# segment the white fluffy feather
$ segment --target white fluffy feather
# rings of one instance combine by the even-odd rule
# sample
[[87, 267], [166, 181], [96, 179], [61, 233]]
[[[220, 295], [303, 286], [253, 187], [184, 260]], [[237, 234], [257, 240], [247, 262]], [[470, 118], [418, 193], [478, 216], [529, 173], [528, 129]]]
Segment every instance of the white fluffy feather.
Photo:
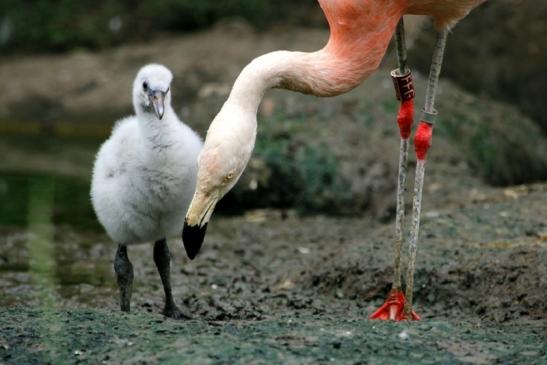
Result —
[[137, 76], [133, 88], [133, 99], [136, 115], [122, 119], [115, 126], [110, 137], [101, 147], [97, 155], [93, 172], [91, 195], [93, 206], [100, 222], [115, 242], [127, 244], [151, 241], [179, 234], [182, 228], [185, 214], [195, 189], [197, 169], [197, 159], [202, 146], [202, 141], [196, 133], [178, 119], [170, 104], [170, 90], [165, 97], [165, 113], [161, 120], [147, 108], [148, 104], [142, 88], [143, 82], [155, 87], [168, 91], [172, 77], [170, 71], [159, 65], [149, 65], [142, 68]]

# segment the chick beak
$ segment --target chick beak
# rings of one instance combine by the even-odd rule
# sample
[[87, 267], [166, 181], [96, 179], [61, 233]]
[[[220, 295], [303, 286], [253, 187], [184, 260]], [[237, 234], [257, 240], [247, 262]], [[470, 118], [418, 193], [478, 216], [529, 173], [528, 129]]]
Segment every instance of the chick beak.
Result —
[[149, 94], [150, 101], [152, 104], [155, 112], [158, 118], [161, 120], [164, 114], [164, 105], [165, 93], [162, 91], [156, 90], [152, 90]]

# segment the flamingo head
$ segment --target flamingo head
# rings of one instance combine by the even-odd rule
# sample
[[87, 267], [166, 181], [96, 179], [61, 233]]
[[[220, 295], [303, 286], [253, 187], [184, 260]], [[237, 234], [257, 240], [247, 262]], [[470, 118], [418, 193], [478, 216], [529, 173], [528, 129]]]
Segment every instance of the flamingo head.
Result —
[[186, 215], [182, 237], [188, 257], [192, 259], [196, 256], [202, 245], [208, 223], [219, 200], [229, 192], [240, 178], [249, 160], [253, 150], [256, 137], [256, 112], [247, 111], [243, 108], [239, 108], [227, 102], [211, 124], [198, 162], [198, 172], [196, 190]]

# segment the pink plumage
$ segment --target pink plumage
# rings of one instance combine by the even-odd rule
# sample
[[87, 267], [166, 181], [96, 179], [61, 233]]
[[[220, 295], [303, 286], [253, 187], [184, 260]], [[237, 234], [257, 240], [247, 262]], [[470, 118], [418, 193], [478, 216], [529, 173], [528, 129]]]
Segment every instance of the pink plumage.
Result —
[[[358, 86], [377, 69], [399, 22], [404, 14], [420, 14], [434, 17], [439, 36], [435, 50], [426, 95], [426, 111], [429, 119], [420, 123], [415, 140], [415, 146], [418, 158], [412, 226], [409, 242], [409, 266], [406, 299], [401, 290], [400, 280], [394, 283], [394, 290], [386, 303], [375, 315], [382, 319], [419, 319], [418, 315], [412, 310], [412, 291], [424, 171], [426, 154], [431, 141], [436, 88], [441, 66], [447, 30], [485, 0], [318, 0], [330, 26], [330, 36], [326, 46], [315, 52], [301, 52], [275, 51], [256, 58], [243, 69], [235, 82], [229, 97], [211, 124], [200, 156], [197, 188], [184, 222], [183, 239], [189, 257], [193, 259], [202, 246], [207, 225], [218, 202], [236, 183], [250, 159], [256, 138], [257, 128], [256, 112], [265, 92], [271, 88], [281, 88], [319, 96], [335, 96], [346, 92]], [[413, 101], [409, 94], [404, 96], [398, 118], [401, 135], [403, 156], [407, 156], [414, 111]], [[406, 171], [406, 157], [400, 167], [400, 171]], [[402, 177], [399, 191], [404, 191], [404, 179]], [[398, 194], [398, 204], [404, 208], [403, 200]], [[400, 65], [401, 73], [397, 76], [403, 76], [405, 67]]]

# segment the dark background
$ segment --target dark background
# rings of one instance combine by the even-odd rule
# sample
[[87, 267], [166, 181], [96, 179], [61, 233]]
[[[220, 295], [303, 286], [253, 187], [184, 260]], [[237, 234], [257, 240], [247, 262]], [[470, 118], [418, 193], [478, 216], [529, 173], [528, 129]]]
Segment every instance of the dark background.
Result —
[[[100, 142], [107, 137], [114, 120], [132, 112], [127, 90], [137, 68], [148, 62], [165, 62], [175, 73], [174, 102], [181, 117], [203, 136], [240, 70], [254, 57], [277, 48], [313, 50], [323, 46], [327, 36], [327, 24], [315, 0], [290, 1], [246, 0], [38, 1], [5, 0], [0, 3], [0, 72], [7, 87], [0, 97], [0, 129], [6, 160], [3, 168], [75, 176], [83, 182], [75, 184], [86, 194], [93, 155]], [[489, 185], [502, 186], [542, 181], [547, 178], [546, 136], [547, 54], [547, 3], [539, 0], [496, 0], [483, 4], [457, 25], [450, 34], [442, 77], [463, 94], [449, 85], [441, 95], [441, 120], [438, 135], [454, 147], [454, 152], [446, 152], [446, 163], [455, 167], [462, 156], [471, 169], [467, 174]], [[384, 139], [380, 135], [373, 138], [363, 125], [355, 130], [345, 119], [369, 122], [378, 130], [385, 127], [381, 121], [396, 114], [397, 107], [389, 90], [383, 91], [385, 79], [371, 80], [345, 98], [318, 101], [292, 93], [270, 92], [259, 114], [261, 128], [254, 158], [240, 184], [220, 205], [220, 210], [239, 212], [252, 208], [293, 208], [306, 213], [349, 214], [367, 212], [390, 220], [393, 214], [391, 199], [397, 147], [392, 152], [371, 148]], [[419, 78], [427, 74], [435, 35], [429, 20], [407, 20], [409, 40], [409, 62]], [[73, 154], [82, 157], [61, 172], [56, 166], [63, 163], [41, 163], [36, 167], [35, 155], [62, 159], [75, 143], [87, 151]], [[394, 65], [394, 54], [391, 48], [382, 65], [388, 69]], [[316, 138], [323, 131], [347, 133], [349, 137], [333, 134]], [[376, 95], [382, 109], [371, 108], [372, 95]], [[359, 143], [351, 141], [358, 133], [364, 134]], [[259, 187], [255, 190], [247, 188], [251, 182]]]

